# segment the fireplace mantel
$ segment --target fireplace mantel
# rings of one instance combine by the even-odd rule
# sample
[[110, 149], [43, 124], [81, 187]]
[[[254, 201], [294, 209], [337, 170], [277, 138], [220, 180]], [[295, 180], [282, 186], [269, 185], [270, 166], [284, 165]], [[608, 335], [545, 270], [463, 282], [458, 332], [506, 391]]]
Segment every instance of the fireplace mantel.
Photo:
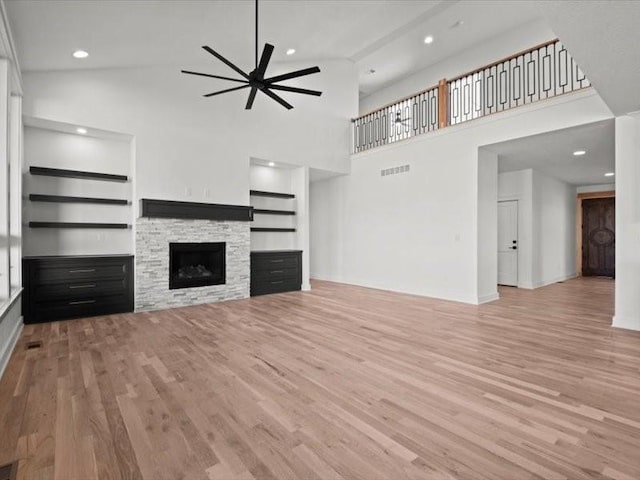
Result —
[[248, 206], [217, 204], [149, 199], [141, 199], [141, 216], [151, 218], [195, 219], [199, 219], [225, 221], [253, 221], [253, 208]]

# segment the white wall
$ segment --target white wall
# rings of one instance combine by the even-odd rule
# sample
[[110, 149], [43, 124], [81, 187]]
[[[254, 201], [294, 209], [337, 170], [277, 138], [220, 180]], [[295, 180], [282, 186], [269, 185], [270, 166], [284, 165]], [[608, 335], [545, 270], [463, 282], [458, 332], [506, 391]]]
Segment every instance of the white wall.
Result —
[[[136, 137], [136, 197], [246, 205], [249, 199], [249, 158], [269, 158], [296, 165], [309, 165], [328, 170], [347, 171], [350, 142], [350, 118], [357, 114], [357, 73], [352, 62], [337, 60], [320, 62], [321, 73], [290, 83], [324, 91], [320, 98], [283, 92], [283, 96], [291, 101], [295, 108], [289, 111], [260, 93], [251, 111], [244, 110], [247, 92], [236, 92], [205, 99], [202, 94], [225, 88], [224, 82], [181, 74], [178, 67], [31, 72], [24, 74], [26, 115], [131, 134]], [[193, 70], [208, 71], [218, 66], [208, 63]], [[286, 64], [287, 70], [309, 65]], [[273, 74], [279, 73], [284, 68], [275, 64]]]
[[[133, 172], [130, 141], [87, 136], [33, 127], [24, 127], [24, 194], [24, 221], [100, 222], [132, 224], [132, 206], [66, 203], [32, 202], [28, 200], [28, 194], [68, 195], [72, 196], [126, 199], [132, 201], [132, 180], [125, 183], [80, 179], [35, 176], [28, 173], [31, 166], [91, 171], [131, 176]], [[23, 255], [54, 255], [129, 254], [133, 252], [132, 230], [42, 229], [35, 229], [26, 227], [24, 231]]]
[[630, 329], [640, 330], [640, 187], [640, 117], [636, 115], [629, 115], [616, 118], [615, 132], [616, 140], [616, 272], [615, 299], [615, 316], [613, 322], [613, 326]]
[[576, 273], [576, 243], [575, 232], [576, 198], [575, 187], [559, 180], [545, 175], [534, 169], [527, 169], [518, 171], [501, 173], [498, 180], [500, 200], [518, 200], [518, 287], [532, 289], [574, 277]]
[[485, 303], [499, 298], [496, 281], [498, 274], [498, 229], [493, 227], [498, 224], [498, 198], [499, 194], [498, 171], [498, 155], [485, 148], [480, 148], [478, 152], [478, 212], [477, 219], [484, 219], [483, 223], [478, 221], [477, 277], [478, 303]]
[[532, 274], [534, 288], [565, 280], [576, 276], [576, 199], [575, 187], [566, 183], [533, 170], [533, 265]]
[[[357, 284], [478, 304], [485, 292], [479, 290], [478, 254], [478, 225], [493, 222], [493, 228], [497, 230], [496, 219], [479, 217], [478, 198], [488, 198], [490, 194], [481, 190], [485, 188], [497, 188], [496, 183], [486, 186], [479, 183], [478, 150], [481, 146], [609, 118], [612, 114], [594, 91], [589, 90], [560, 97], [474, 121], [352, 156], [352, 170], [349, 176], [312, 183], [311, 206], [312, 238], [312, 274], [320, 277]], [[403, 164], [411, 164], [410, 173], [381, 177], [380, 169]]]
[[347, 214], [347, 203], [345, 198], [348, 193], [348, 177], [341, 176], [310, 183], [310, 267], [311, 278], [337, 281], [341, 282], [346, 281], [343, 270], [343, 262], [345, 246], [345, 218]]
[[[366, 113], [404, 97], [418, 92], [430, 87], [437, 85], [438, 81], [444, 78], [451, 79], [482, 66], [512, 55], [516, 52], [522, 51], [556, 37], [543, 20], [526, 25], [519, 26], [515, 29], [468, 49], [461, 53], [417, 72], [387, 87], [360, 99], [360, 114]], [[436, 44], [427, 48], [424, 55], [428, 55], [428, 48], [437, 48]]]

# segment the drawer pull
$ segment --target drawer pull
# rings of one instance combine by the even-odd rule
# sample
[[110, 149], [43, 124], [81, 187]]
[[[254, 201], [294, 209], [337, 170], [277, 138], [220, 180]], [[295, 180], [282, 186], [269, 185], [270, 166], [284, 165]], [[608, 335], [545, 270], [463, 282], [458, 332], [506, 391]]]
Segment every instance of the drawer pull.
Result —
[[284, 273], [284, 270], [274, 270], [270, 271], [271, 274], [282, 273]]
[[69, 286], [70, 289], [76, 289], [91, 288], [95, 288], [96, 286], [96, 284], [88, 284], [86, 285], [77, 285]]
[[87, 304], [91, 304], [96, 302], [96, 300], [83, 300], [81, 301], [73, 301], [69, 302], [69, 305], [78, 305]]
[[272, 263], [280, 263], [284, 262], [284, 259], [273, 259], [269, 261]]
[[69, 273], [84, 273], [95, 272], [95, 269], [79, 269], [75, 270], [69, 270]]
[[282, 281], [275, 281], [269, 282], [272, 284], [281, 284], [285, 282], [281, 280]]

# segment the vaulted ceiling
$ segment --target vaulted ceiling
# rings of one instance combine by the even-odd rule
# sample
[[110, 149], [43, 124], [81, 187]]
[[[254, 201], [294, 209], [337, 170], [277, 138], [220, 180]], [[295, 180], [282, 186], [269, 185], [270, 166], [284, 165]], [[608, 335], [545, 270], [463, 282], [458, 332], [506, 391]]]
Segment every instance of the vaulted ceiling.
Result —
[[614, 114], [619, 115], [640, 110], [640, 50], [637, 45], [640, 38], [640, 2], [636, 0], [623, 1], [599, 0], [564, 0], [544, 4], [544, 12], [550, 24], [585, 73], [595, 88]]
[[[367, 95], [403, 77], [522, 24], [538, 20], [541, 15], [536, 2], [519, 0], [264, 0], [260, 4], [260, 44], [268, 41], [276, 46], [274, 61], [315, 61], [325, 59], [345, 58], [355, 61], [360, 74], [360, 91]], [[200, 45], [210, 45], [241, 66], [249, 67], [253, 62], [254, 22], [254, 4], [252, 0], [183, 0], [177, 1], [155, 0], [134, 1], [112, 0], [7, 0], [6, 6], [22, 67], [24, 71], [87, 68], [114, 68], [163, 65], [181, 67], [211, 63], [211, 73], [227, 74], [225, 68], [200, 49]], [[90, 57], [80, 62], [70, 55], [77, 49], [89, 50]], [[426, 45], [423, 41], [426, 35], [434, 35], [434, 44]], [[298, 51], [290, 58], [284, 53], [290, 47]]]

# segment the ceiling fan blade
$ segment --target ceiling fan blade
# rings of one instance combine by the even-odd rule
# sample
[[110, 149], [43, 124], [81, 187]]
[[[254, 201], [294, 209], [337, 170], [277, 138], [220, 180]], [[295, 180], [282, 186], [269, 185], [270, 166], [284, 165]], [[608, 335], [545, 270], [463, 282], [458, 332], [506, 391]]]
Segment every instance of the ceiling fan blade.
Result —
[[181, 70], [181, 73], [187, 74], [207, 77], [219, 79], [226, 80], [243, 83], [248, 83], [247, 80], [236, 79], [234, 78], [228, 77], [209, 74], [203, 73], [184, 70]]
[[282, 85], [271, 84], [267, 87], [274, 90], [279, 90], [284, 91], [309, 95], [321, 96], [322, 92], [321, 91], [305, 89], [293, 87], [286, 86]]
[[251, 85], [247, 84], [237, 87], [235, 87], [207, 94], [203, 95], [205, 97], [209, 97], [214, 96], [225, 93], [241, 89], [247, 88]]
[[261, 89], [262, 92], [271, 98], [276, 101], [289, 110], [293, 108], [293, 106], [291, 105], [279, 96], [269, 90], [269, 87], [265, 87], [267, 88]]
[[251, 109], [255, 99], [257, 92], [257, 87], [252, 87], [252, 88], [249, 95], [245, 109], [249, 110]]
[[265, 82], [270, 84], [281, 81], [299, 77], [321, 72], [318, 66], [308, 68], [292, 72], [265, 79]]
[[214, 51], [214, 50], [207, 46], [203, 46], [202, 48], [217, 58], [238, 73], [246, 79], [249, 80], [249, 76], [243, 71], [231, 62], [218, 53]]
[[260, 61], [256, 70], [256, 76], [260, 79], [264, 78], [264, 75], [271, 57], [274, 50], [274, 46], [266, 42], [261, 56]]

